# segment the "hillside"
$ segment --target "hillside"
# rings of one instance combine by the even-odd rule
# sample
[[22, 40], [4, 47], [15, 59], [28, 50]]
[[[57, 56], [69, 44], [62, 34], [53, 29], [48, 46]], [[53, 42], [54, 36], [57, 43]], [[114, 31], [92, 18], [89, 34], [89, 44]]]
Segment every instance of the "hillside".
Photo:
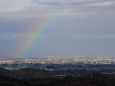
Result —
[[[53, 77], [53, 76], [58, 73], [55, 73], [55, 74], [52, 72], [41, 70], [34, 69], [30, 68], [27, 68], [15, 71], [9, 71], [1, 68], [0, 71], [0, 73], [4, 73], [0, 75], [0, 86], [115, 86], [115, 76], [111, 75], [106, 75], [102, 73], [98, 72], [90, 72], [84, 75], [80, 76], [78, 76], [68, 75], [62, 78], [57, 77]], [[5, 75], [4, 72], [10, 73], [8, 74], [10, 75]], [[36, 71], [36, 75], [35, 73]]]

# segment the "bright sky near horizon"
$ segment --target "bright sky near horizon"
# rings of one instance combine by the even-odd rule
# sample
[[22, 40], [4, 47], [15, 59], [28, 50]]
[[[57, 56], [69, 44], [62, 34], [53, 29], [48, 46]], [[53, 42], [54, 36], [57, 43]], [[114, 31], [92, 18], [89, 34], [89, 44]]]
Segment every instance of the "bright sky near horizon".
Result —
[[[115, 0], [0, 0], [0, 57], [23, 56], [23, 55], [28, 57], [29, 56], [100, 56], [104, 57], [107, 56], [111, 57], [115, 57], [115, 52], [114, 54], [115, 48]], [[31, 46], [33, 47], [31, 48], [27, 48]], [[31, 50], [26, 50], [29, 49]]]

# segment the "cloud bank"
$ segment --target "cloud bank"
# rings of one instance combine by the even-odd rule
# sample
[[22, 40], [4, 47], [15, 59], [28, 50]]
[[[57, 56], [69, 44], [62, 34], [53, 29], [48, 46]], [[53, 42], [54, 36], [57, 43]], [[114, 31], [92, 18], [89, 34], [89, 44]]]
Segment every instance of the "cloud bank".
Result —
[[72, 38], [94, 38], [92, 39], [97, 38], [115, 38], [115, 37], [114, 33], [113, 35], [80, 35], [70, 37]]
[[80, 15], [84, 13], [85, 16], [88, 13], [97, 12], [98, 9], [98, 12], [100, 8], [100, 11], [104, 11], [105, 9], [107, 12], [107, 9], [115, 8], [115, 1], [113, 0], [92, 0], [94, 1], [90, 0], [68, 0], [70, 1], [66, 0], [0, 0], [0, 17], [13, 17], [11, 18], [16, 17], [14, 18], [19, 17], [37, 17], [43, 15], [71, 15], [75, 14], [76, 15]]

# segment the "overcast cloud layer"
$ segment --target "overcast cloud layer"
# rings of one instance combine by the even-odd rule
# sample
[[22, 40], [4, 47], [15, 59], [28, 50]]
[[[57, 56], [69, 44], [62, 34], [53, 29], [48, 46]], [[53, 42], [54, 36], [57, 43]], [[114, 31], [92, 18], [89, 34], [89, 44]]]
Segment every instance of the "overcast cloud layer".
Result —
[[[39, 28], [41, 24], [45, 25], [46, 21], [51, 20], [49, 19], [54, 18], [58, 20], [58, 23], [55, 28], [55, 26], [51, 28], [52, 32], [50, 32], [45, 36], [43, 36], [43, 40], [42, 44], [39, 45], [39, 44], [34, 47], [32, 51], [28, 56], [106, 56], [115, 57], [114, 50], [115, 52], [115, 1], [113, 0], [0, 0], [0, 56], [15, 56], [15, 54], [19, 47], [18, 46], [22, 40], [31, 38], [34, 35], [28, 35], [28, 31], [31, 26], [35, 24], [32, 24], [37, 21]], [[21, 55], [16, 55], [19, 56]]]

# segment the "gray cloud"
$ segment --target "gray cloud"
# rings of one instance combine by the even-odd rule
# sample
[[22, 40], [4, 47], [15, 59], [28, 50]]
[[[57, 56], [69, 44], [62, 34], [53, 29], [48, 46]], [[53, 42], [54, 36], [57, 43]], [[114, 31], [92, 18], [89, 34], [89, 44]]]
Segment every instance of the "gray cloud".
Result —
[[68, 0], [58, 1], [60, 0], [56, 1], [51, 1], [53, 0], [49, 1], [43, 0], [42, 1], [38, 1], [36, 0], [36, 2], [35, 3], [39, 5], [35, 6], [39, 8], [40, 6], [44, 8], [42, 9], [53, 10], [51, 11], [58, 10], [56, 11], [62, 10], [60, 11], [61, 13], [63, 9], [63, 13], [64, 12], [68, 10], [68, 13], [70, 10], [70, 13], [72, 9], [73, 11], [77, 12], [77, 10], [89, 8], [96, 7], [102, 7], [111, 6], [115, 4], [115, 1], [110, 0], [112, 1], [108, 1], [100, 0], [102, 1], [97, 0], [91, 1], [93, 0], [72, 0], [66, 1]]
[[56, 1], [52, 0], [23, 0], [25, 1], [19, 0], [18, 1], [12, 0], [8, 0], [10, 1], [5, 0], [1, 0], [0, 3], [0, 18], [7, 18], [14, 19], [27, 17], [28, 18], [35, 18], [39, 16], [48, 15], [71, 15], [75, 14], [77, 16], [82, 15], [80, 16], [90, 15], [94, 15], [96, 11], [97, 12], [101, 11], [99, 12], [106, 10], [106, 12], [110, 10], [110, 9], [113, 10], [111, 9], [112, 7], [114, 11], [115, 5], [115, 1], [113, 0], [92, 0], [94, 1], [90, 0], [68, 0], [70, 1], [66, 0], [54, 0]]
[[16, 33], [0, 33], [0, 40], [16, 40], [22, 37], [22, 34]]
[[77, 36], [73, 36], [70, 38], [115, 38], [115, 35], [75, 35]]

